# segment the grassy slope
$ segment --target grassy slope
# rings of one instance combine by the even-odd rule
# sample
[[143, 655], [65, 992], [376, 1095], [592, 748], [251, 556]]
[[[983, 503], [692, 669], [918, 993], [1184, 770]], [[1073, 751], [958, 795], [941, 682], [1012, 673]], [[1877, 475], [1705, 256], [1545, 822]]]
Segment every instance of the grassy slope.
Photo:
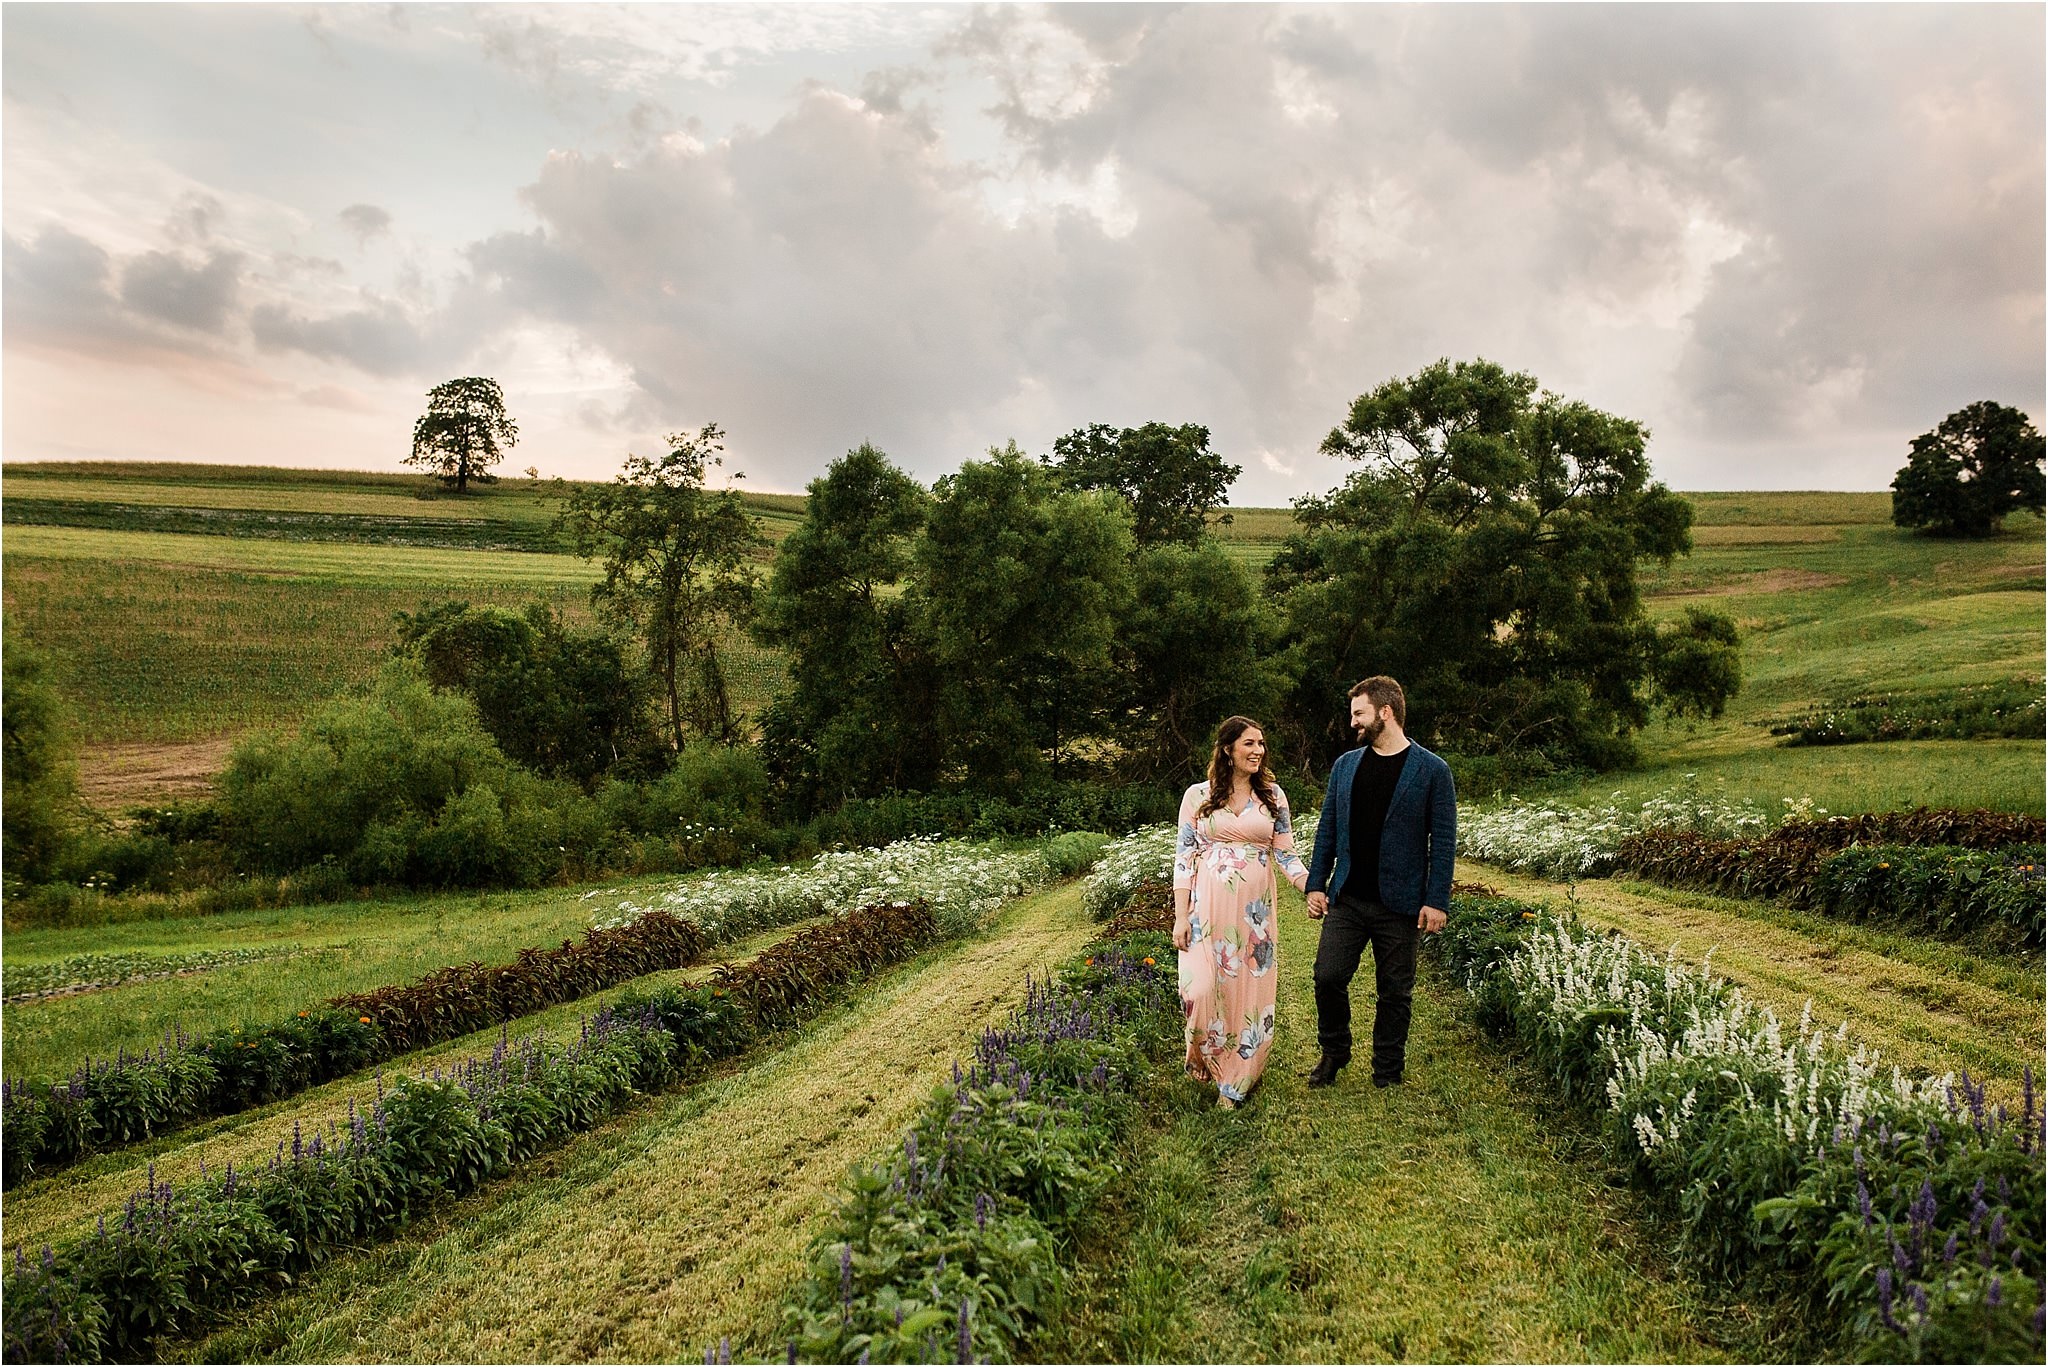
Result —
[[[1310, 1092], [1302, 1079], [1317, 1055], [1311, 973], [1317, 931], [1291, 889], [1282, 893], [1278, 1031], [1266, 1074], [1250, 1106], [1234, 1115], [1218, 1112], [1191, 1087], [1087, 1248], [1075, 1307], [1044, 1353], [1048, 1361], [1712, 1361], [1744, 1356], [1756, 1328], [1672, 1266], [1632, 1195], [1608, 1184], [1582, 1130], [1559, 1116], [1546, 1090], [1469, 1022], [1457, 992], [1426, 971], [1418, 990], [1404, 1086], [1375, 1090], [1362, 1064], [1346, 1070], [1332, 1090]], [[1355, 1032], [1369, 1036], [1373, 1000], [1369, 961], [1354, 988]]]
[[863, 991], [858, 1002], [813, 1022], [787, 1047], [677, 1093], [661, 1096], [522, 1173], [414, 1227], [395, 1243], [327, 1265], [292, 1292], [190, 1350], [195, 1360], [433, 1361], [686, 1360], [730, 1334], [737, 1357], [780, 1358], [779, 1308], [848, 1167], [889, 1146], [981, 1028], [998, 1021], [1021, 996], [1026, 973], [1043, 973], [1093, 936], [1075, 884], [1012, 904], [986, 935], [927, 954]]
[[[471, 1058], [490, 1054], [501, 1039], [500, 1027], [492, 1027], [390, 1061], [378, 1068], [334, 1081], [269, 1105], [194, 1125], [91, 1158], [12, 1191], [6, 1199], [5, 1247], [34, 1249], [42, 1243], [87, 1232], [99, 1214], [118, 1209], [130, 1193], [142, 1188], [151, 1170], [162, 1180], [182, 1182], [199, 1176], [202, 1164], [216, 1174], [230, 1162], [243, 1169], [263, 1164], [302, 1127], [307, 1136], [346, 1125], [351, 1102], [361, 1111], [375, 1104], [381, 1077], [457, 1066]], [[605, 1003], [631, 989], [706, 977], [708, 969], [697, 967], [681, 971], [667, 970], [524, 1018], [507, 1028], [514, 1038], [539, 1030], [558, 1038], [573, 1032]], [[726, 961], [741, 962], [804, 928], [804, 923], [764, 932], [725, 948]]]

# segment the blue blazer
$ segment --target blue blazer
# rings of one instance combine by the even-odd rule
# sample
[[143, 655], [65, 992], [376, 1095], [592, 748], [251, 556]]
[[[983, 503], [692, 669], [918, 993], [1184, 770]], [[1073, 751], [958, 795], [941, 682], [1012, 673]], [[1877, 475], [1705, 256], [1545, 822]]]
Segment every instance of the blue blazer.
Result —
[[[1456, 799], [1450, 768], [1440, 757], [1411, 741], [1411, 752], [1394, 791], [1382, 831], [1379, 882], [1383, 903], [1391, 910], [1406, 916], [1418, 915], [1423, 905], [1448, 910], [1456, 849]], [[1318, 827], [1306, 887], [1310, 893], [1342, 889], [1349, 872], [1352, 784], [1364, 752], [1362, 747], [1342, 754], [1333, 766]]]

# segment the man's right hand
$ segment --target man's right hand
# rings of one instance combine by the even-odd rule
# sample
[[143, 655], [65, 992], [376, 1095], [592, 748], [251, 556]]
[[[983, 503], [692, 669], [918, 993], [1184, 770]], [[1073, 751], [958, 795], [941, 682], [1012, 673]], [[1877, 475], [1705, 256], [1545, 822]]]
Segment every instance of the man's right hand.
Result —
[[1307, 894], [1307, 914], [1312, 919], [1321, 920], [1328, 911], [1328, 899], [1326, 894], [1321, 892]]

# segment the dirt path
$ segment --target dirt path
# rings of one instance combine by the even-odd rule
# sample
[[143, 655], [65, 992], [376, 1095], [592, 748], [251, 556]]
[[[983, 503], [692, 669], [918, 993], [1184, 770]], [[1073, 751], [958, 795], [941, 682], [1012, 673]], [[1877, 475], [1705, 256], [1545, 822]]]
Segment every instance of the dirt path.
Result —
[[802, 1256], [850, 1166], [890, 1145], [982, 1027], [1001, 1019], [1022, 995], [1026, 974], [1043, 973], [1094, 935], [1076, 884], [1015, 903], [982, 938], [928, 955], [810, 1027], [794, 1044], [742, 1069], [661, 1099], [415, 1229], [400, 1241], [330, 1267], [244, 1325], [192, 1347], [205, 1361], [270, 1356], [291, 1360], [432, 1361], [694, 1360], [725, 1334], [752, 1353], [780, 1356], [779, 1306], [802, 1271]]
[[[1827, 925], [1816, 935], [1780, 923], [1778, 909], [1759, 907], [1745, 916], [1739, 903], [1635, 884], [1625, 888], [1607, 879], [1577, 883], [1574, 902], [1583, 919], [1618, 931], [1659, 952], [1675, 945], [1681, 958], [1697, 963], [1713, 950], [1712, 968], [1779, 1013], [1789, 1025], [1811, 999], [1816, 1021], [1832, 1026], [1846, 1019], [1850, 1034], [1911, 1074], [1938, 1074], [1964, 1068], [2017, 1100], [2023, 1066], [2042, 1071], [2044, 1022], [2040, 980], [2031, 980], [2031, 992], [2010, 990], [1931, 964], [1881, 952], [1882, 936], [1850, 924]], [[1461, 864], [1462, 876], [1477, 878], [1515, 896], [1564, 903], [1566, 890], [1561, 884], [1511, 874], [1478, 864]], [[1973, 964], [1968, 955], [1956, 950], [1953, 961], [1959, 967]]]
[[223, 737], [184, 743], [107, 743], [81, 747], [77, 762], [79, 793], [89, 805], [111, 814], [154, 802], [201, 799], [212, 795], [214, 782], [224, 767], [237, 738]]

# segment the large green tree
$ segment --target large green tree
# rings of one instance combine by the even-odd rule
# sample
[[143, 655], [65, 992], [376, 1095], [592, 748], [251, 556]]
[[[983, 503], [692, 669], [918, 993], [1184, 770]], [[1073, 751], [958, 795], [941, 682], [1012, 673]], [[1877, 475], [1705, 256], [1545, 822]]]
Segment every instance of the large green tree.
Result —
[[1717, 713], [1740, 681], [1733, 625], [1704, 610], [1662, 630], [1647, 617], [1636, 571], [1645, 559], [1667, 562], [1690, 549], [1691, 506], [1649, 477], [1646, 430], [1639, 423], [1539, 390], [1534, 378], [1481, 360], [1439, 363], [1361, 395], [1322, 449], [1363, 467], [1330, 493], [1296, 501], [1301, 527], [1268, 568], [1268, 586], [1287, 618], [1288, 722], [1322, 760], [1350, 744], [1343, 703], [1349, 685], [1367, 674], [1391, 673], [1408, 687], [1411, 731], [1461, 753], [1541, 754], [1554, 763], [1606, 767], [1628, 757], [1630, 737], [1660, 704], [1675, 712]]
[[445, 381], [428, 392], [428, 409], [416, 422], [411, 453], [404, 463], [425, 467], [463, 494], [472, 478], [490, 479], [489, 470], [518, 439], [517, 424], [507, 415], [502, 389], [493, 378], [469, 377]]
[[433, 686], [461, 690], [476, 703], [480, 720], [509, 758], [547, 775], [572, 778], [586, 785], [622, 764], [629, 770], [644, 767], [663, 746], [650, 724], [644, 676], [630, 666], [620, 642], [604, 632], [575, 631], [544, 601], [531, 602], [521, 612], [451, 600], [425, 605], [417, 614], [398, 613], [399, 634], [393, 652], [414, 657]]
[[1103, 493], [1062, 490], [1048, 471], [1010, 444], [938, 481], [925, 535], [917, 546], [912, 598], [929, 631], [939, 682], [939, 724], [955, 771], [984, 786], [1037, 778], [1050, 760], [1055, 776], [1083, 742], [1101, 733], [1114, 691], [1113, 641], [1130, 593], [1131, 525], [1124, 503]]
[[629, 456], [620, 474], [607, 484], [582, 487], [569, 497], [555, 523], [582, 557], [603, 559], [603, 578], [591, 589], [593, 604], [608, 618], [633, 628], [644, 642], [672, 747], [679, 751], [692, 733], [720, 741], [734, 741], [740, 734], [720, 653], [721, 638], [750, 621], [759, 578], [751, 562], [756, 549], [766, 544], [736, 491], [708, 489], [709, 470], [722, 464], [722, 430], [709, 423], [697, 432], [672, 435], [669, 452], [659, 457]]
[[1154, 421], [1137, 428], [1119, 429], [1096, 423], [1055, 439], [1053, 456], [1045, 458], [1066, 488], [1074, 490], [1108, 490], [1121, 494], [1130, 505], [1135, 539], [1141, 545], [1175, 542], [1192, 545], [1203, 535], [1208, 516], [1221, 505], [1240, 469], [1209, 449], [1210, 429], [1196, 424], [1172, 425]]
[[1899, 470], [1892, 484], [1894, 524], [1939, 536], [1983, 538], [1997, 529], [2008, 512], [2023, 509], [2044, 511], [2044, 440], [2023, 412], [1989, 401], [1980, 401], [1950, 414], [1933, 430], [1912, 440], [1908, 464]]
[[922, 790], [937, 777], [941, 745], [934, 724], [936, 677], [927, 635], [902, 592], [930, 501], [926, 490], [870, 444], [852, 449], [809, 485], [804, 520], [780, 545], [755, 628], [760, 639], [787, 652], [792, 684], [763, 723], [775, 776], [807, 806], [892, 790]]
[[[1277, 625], [1251, 574], [1214, 539], [1206, 536], [1191, 545], [1170, 542], [1139, 548], [1132, 563], [1133, 587], [1116, 634], [1121, 686], [1112, 732], [1120, 749], [1119, 771], [1132, 780], [1178, 784], [1198, 778], [1204, 770], [1217, 724], [1232, 714], [1247, 714], [1270, 724], [1281, 683], [1269, 657], [1276, 645]], [[1284, 764], [1300, 757], [1281, 755]]]

